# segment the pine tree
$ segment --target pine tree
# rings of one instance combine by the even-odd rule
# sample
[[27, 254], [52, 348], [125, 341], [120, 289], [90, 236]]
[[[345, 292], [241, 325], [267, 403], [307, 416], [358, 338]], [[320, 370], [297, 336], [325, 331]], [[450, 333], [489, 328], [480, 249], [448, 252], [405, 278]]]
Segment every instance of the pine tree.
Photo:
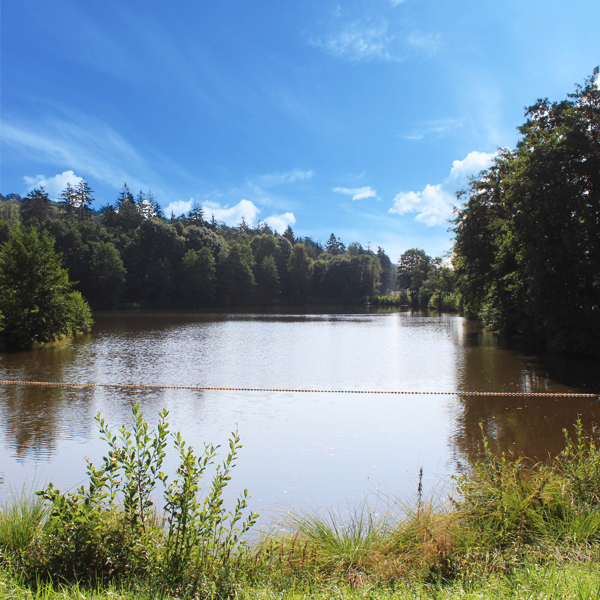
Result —
[[77, 206], [77, 195], [76, 191], [72, 186], [70, 182], [67, 182], [65, 189], [61, 192], [61, 196], [65, 213], [69, 216], [73, 216], [74, 213]]
[[290, 225], [288, 225], [283, 234], [283, 237], [287, 239], [290, 243], [292, 246], [296, 243], [296, 239], [294, 235], [293, 231]]
[[201, 206], [198, 201], [194, 199], [190, 210], [187, 215], [187, 220], [190, 224], [200, 226], [205, 226], [204, 216], [204, 212]]
[[141, 216], [145, 219], [151, 218], [157, 215], [154, 206], [154, 199], [150, 191], [147, 196], [140, 190], [139, 194], [136, 201], [136, 206]]
[[93, 191], [83, 178], [76, 187], [75, 190], [75, 200], [77, 212], [80, 220], [83, 219], [87, 212], [90, 210], [91, 204], [94, 200]]
[[35, 219], [40, 223], [49, 218], [51, 214], [50, 199], [43, 186], [33, 190], [24, 198], [21, 208], [21, 217], [23, 222], [26, 223], [31, 220]]

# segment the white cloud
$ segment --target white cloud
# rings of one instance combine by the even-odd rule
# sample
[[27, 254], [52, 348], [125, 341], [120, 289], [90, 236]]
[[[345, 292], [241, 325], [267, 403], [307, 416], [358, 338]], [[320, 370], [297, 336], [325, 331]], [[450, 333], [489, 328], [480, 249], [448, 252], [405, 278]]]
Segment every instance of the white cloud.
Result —
[[265, 219], [265, 223], [274, 230], [280, 233], [284, 232], [288, 225], [290, 226], [296, 224], [296, 219], [293, 213], [289, 212], [279, 215], [273, 215]]
[[52, 177], [46, 177], [43, 175], [37, 175], [33, 177], [25, 176], [22, 178], [27, 186], [27, 190], [30, 191], [35, 188], [45, 187], [46, 191], [51, 199], [58, 199], [61, 193], [69, 182], [73, 188], [74, 187], [81, 182], [83, 178], [75, 175], [72, 169], [56, 175]]
[[347, 188], [337, 187], [333, 189], [334, 192], [341, 193], [352, 196], [352, 200], [354, 201], [373, 197], [377, 198], [377, 192], [369, 186], [365, 186], [360, 188]]
[[397, 6], [403, 3], [406, 0], [389, 0], [392, 5], [393, 6]]
[[417, 213], [415, 221], [431, 226], [445, 224], [452, 213], [452, 204], [455, 199], [455, 192], [466, 184], [469, 176], [475, 175], [490, 165], [495, 155], [481, 152], [470, 152], [464, 160], [455, 160], [449, 175], [441, 183], [434, 185], [429, 184], [421, 191], [402, 192], [396, 195], [393, 205], [388, 212], [402, 215], [408, 213]]
[[179, 200], [171, 203], [164, 209], [164, 213], [167, 218], [170, 218], [171, 214], [175, 215], [177, 217], [183, 214], [187, 214], [191, 210], [193, 199], [188, 200], [190, 201], [183, 201]]
[[223, 207], [218, 202], [208, 201], [201, 203], [203, 209], [205, 213], [205, 218], [210, 219], [213, 214], [217, 221], [221, 221], [230, 226], [234, 226], [241, 222], [242, 216], [248, 224], [254, 224], [256, 218], [260, 210], [252, 201], [243, 199], [238, 203], [231, 207], [227, 206]]

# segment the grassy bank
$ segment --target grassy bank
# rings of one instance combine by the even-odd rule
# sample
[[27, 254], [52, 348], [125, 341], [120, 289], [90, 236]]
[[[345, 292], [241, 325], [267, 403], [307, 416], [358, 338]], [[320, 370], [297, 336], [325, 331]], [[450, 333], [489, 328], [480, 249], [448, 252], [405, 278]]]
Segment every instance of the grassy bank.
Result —
[[[296, 600], [313, 598], [317, 600], [369, 600], [374, 599], [415, 600], [479, 600], [483, 599], [498, 600], [568, 599], [593, 600], [600, 598], [600, 569], [597, 564], [544, 565], [531, 564], [520, 568], [509, 574], [490, 576], [471, 583], [453, 582], [440, 585], [419, 582], [405, 583], [393, 589], [366, 587], [358, 589], [336, 585], [317, 588], [279, 590], [268, 586], [241, 587], [237, 593], [237, 598], [252, 600]], [[37, 598], [45, 600], [149, 600], [169, 596], [157, 594], [157, 590], [142, 586], [110, 586], [99, 589], [75, 585], [41, 585], [35, 591], [4, 572], [0, 571], [0, 597], [18, 600]]]
[[[574, 440], [565, 436], [565, 450], [548, 465], [494, 456], [482, 438], [484, 460], [471, 466], [467, 473], [455, 479], [451, 498], [425, 499], [420, 490], [409, 504], [392, 503], [394, 508], [375, 517], [366, 502], [358, 506], [344, 519], [336, 513], [286, 514], [270, 530], [248, 545], [243, 538], [257, 518], [246, 509], [246, 493], [230, 511], [223, 505], [222, 492], [230, 479], [240, 442], [234, 433], [226, 456], [217, 465], [215, 474], [202, 486], [203, 471], [218, 458], [218, 449], [208, 445], [198, 457], [179, 435], [169, 436], [166, 411], [162, 413], [157, 430], [150, 432], [138, 408], [134, 406], [133, 427], [113, 435], [100, 417], [97, 422], [109, 448], [102, 467], [88, 466], [89, 485], [67, 495], [49, 486], [33, 497], [25, 495], [4, 507], [0, 515], [0, 595], [7, 597], [66, 597], [289, 598], [303, 597], [336, 598], [394, 597], [399, 598], [600, 598], [600, 452], [596, 442], [578, 426]], [[160, 470], [171, 438], [181, 464], [172, 478]], [[158, 507], [152, 500], [160, 486], [165, 492]]]

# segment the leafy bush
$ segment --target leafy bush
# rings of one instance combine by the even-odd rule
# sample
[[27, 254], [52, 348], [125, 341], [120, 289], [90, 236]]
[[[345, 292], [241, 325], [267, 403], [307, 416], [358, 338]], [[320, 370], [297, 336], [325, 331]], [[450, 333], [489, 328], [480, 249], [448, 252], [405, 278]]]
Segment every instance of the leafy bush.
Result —
[[[229, 595], [232, 589], [233, 561], [245, 548], [240, 539], [255, 522], [258, 516], [251, 512], [245, 519], [242, 514], [247, 505], [247, 490], [243, 493], [231, 512], [224, 508], [222, 494], [229, 480], [240, 445], [237, 433], [232, 433], [226, 458], [216, 469], [204, 498], [200, 499], [202, 477], [207, 467], [213, 463], [219, 446], [206, 445], [201, 456], [195, 456], [191, 446], [187, 446], [179, 433], [172, 437], [181, 461], [172, 481], [162, 470], [169, 434], [166, 409], [160, 413], [157, 429], [150, 432], [138, 405], [133, 404], [133, 429], [120, 428], [118, 435], [112, 434], [99, 414], [96, 418], [102, 437], [110, 448], [99, 469], [88, 461], [89, 484], [69, 494], [55, 489], [52, 484], [38, 493], [49, 507], [49, 516], [42, 534], [29, 548], [26, 569], [29, 580], [72, 581], [89, 584], [112, 581], [151, 580], [163, 589], [185, 595]], [[153, 503], [153, 494], [159, 485], [163, 488], [164, 506], [161, 513]]]

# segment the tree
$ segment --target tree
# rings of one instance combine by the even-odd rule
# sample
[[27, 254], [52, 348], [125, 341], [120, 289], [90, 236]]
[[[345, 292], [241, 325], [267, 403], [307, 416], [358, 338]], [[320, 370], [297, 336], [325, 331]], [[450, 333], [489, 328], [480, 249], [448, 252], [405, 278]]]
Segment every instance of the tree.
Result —
[[288, 262], [288, 272], [291, 297], [296, 300], [305, 299], [308, 293], [313, 267], [313, 261], [308, 257], [303, 244], [295, 244], [292, 249], [292, 252]]
[[117, 303], [126, 281], [126, 270], [118, 250], [111, 242], [90, 242], [86, 258], [89, 272], [88, 284], [84, 290], [82, 285], [78, 286], [89, 300], [94, 308], [107, 309], [113, 308]]
[[84, 218], [87, 212], [89, 212], [91, 205], [94, 200], [93, 191], [83, 178], [75, 188], [75, 193], [77, 213], [80, 220]]
[[288, 240], [292, 247], [296, 242], [296, 240], [292, 229], [290, 225], [288, 224], [283, 234], [283, 237]]
[[195, 308], [199, 306], [213, 303], [215, 296], [215, 260], [210, 250], [206, 247], [197, 251], [192, 249], [188, 250], [183, 259], [182, 266], [182, 283], [184, 284], [182, 289], [183, 303], [187, 306]]
[[72, 291], [72, 285], [69, 281], [67, 272], [61, 265], [60, 257], [54, 252], [52, 239], [46, 234], [40, 234], [34, 227], [27, 230], [17, 229], [0, 251], [0, 296], [1, 338], [9, 348], [25, 348], [33, 342], [45, 343], [80, 332], [89, 331], [92, 324], [91, 311], [79, 292]]
[[265, 256], [258, 264], [256, 280], [257, 280], [259, 300], [262, 305], [269, 305], [277, 303], [279, 299], [281, 289], [279, 276], [275, 260], [272, 255]]
[[77, 198], [76, 192], [70, 182], [67, 182], [65, 189], [61, 192], [60, 197], [61, 195], [64, 211], [67, 216], [73, 216], [76, 208]]
[[456, 236], [454, 263], [466, 307], [481, 317], [487, 326], [527, 341], [536, 340], [550, 350], [600, 355], [600, 91], [597, 85], [599, 72], [597, 68], [589, 79], [565, 100], [558, 102], [540, 100], [526, 110], [527, 121], [519, 128], [522, 138], [514, 150], [506, 149], [499, 153], [492, 166], [472, 182], [466, 194], [466, 204], [458, 210], [454, 229]]
[[252, 226], [245, 220], [245, 216], [242, 216], [242, 218], [240, 222], [236, 227], [237, 230], [241, 233], [249, 234], [252, 233]]
[[230, 250], [227, 260], [230, 266], [231, 283], [232, 287], [231, 293], [230, 302], [234, 304], [251, 304], [254, 300], [256, 289], [256, 282], [254, 274], [254, 269], [256, 265], [250, 246], [243, 240], [232, 244]]
[[377, 293], [380, 295], [388, 295], [392, 289], [395, 277], [395, 272], [391, 260], [382, 248], [379, 246], [376, 255], [380, 265], [380, 274], [379, 283], [377, 289]]
[[8, 240], [12, 232], [20, 226], [21, 219], [20, 218], [20, 203], [15, 200], [5, 200], [0, 203], [0, 245], [1, 245]]
[[332, 255], [336, 255], [343, 254], [346, 250], [345, 245], [341, 242], [340, 238], [336, 238], [332, 232], [326, 244], [326, 252]]
[[50, 217], [52, 211], [48, 194], [46, 192], [44, 187], [33, 189], [24, 199], [21, 209], [21, 217], [23, 222], [27, 223], [35, 220], [39, 223], [41, 223]]
[[136, 200], [136, 205], [137, 209], [141, 216], [145, 219], [151, 218], [157, 216], [154, 198], [151, 192], [149, 190], [148, 194], [144, 194], [141, 189]]
[[186, 219], [190, 224], [198, 226], [203, 226], [206, 224], [204, 218], [204, 212], [201, 206], [198, 201], [194, 199], [190, 210], [187, 215]]
[[422, 249], [412, 248], [403, 253], [399, 261], [397, 269], [397, 283], [399, 288], [407, 291], [411, 299], [411, 304], [418, 305], [418, 295], [429, 274], [431, 266], [431, 258]]

